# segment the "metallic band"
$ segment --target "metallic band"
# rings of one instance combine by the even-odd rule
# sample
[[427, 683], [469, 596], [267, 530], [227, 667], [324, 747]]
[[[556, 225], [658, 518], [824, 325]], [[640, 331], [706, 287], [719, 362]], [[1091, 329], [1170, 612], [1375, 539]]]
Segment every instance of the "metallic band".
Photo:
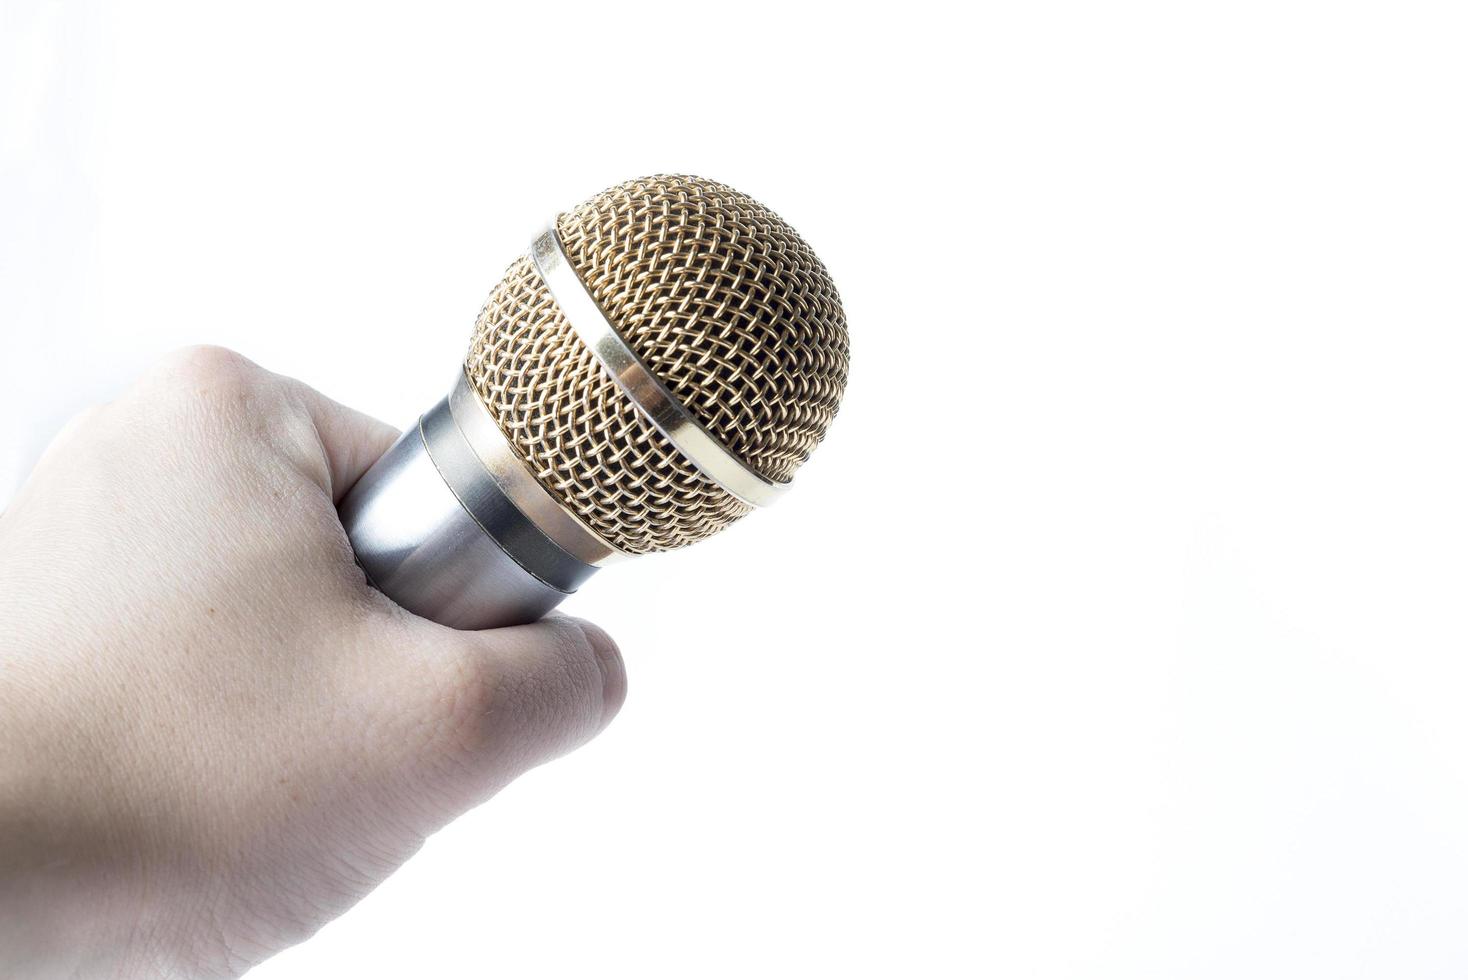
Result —
[[606, 317], [567, 260], [553, 224], [533, 240], [528, 254], [568, 324], [642, 413], [706, 477], [749, 505], [764, 506], [773, 502], [789, 485], [773, 482], [747, 466], [704, 429], [637, 357]]
[[[561, 572], [542, 560], [551, 547], [545, 544], [522, 547], [523, 554], [512, 558], [503, 544], [484, 529], [484, 519], [498, 530], [502, 519], [515, 517], [507, 504], [491, 520], [473, 488], [491, 482], [466, 445], [457, 455], [437, 424], [448, 413], [443, 401], [418, 424], [408, 429], [362, 477], [341, 502], [340, 515], [355, 554], [369, 581], [407, 610], [457, 629], [478, 629], [527, 623], [538, 619], [564, 599], [569, 589], [552, 586], [541, 576]], [[437, 461], [429, 454], [425, 429], [436, 433]], [[476, 516], [448, 483], [451, 478], [480, 513]], [[523, 545], [526, 538], [523, 529], [505, 537]], [[527, 562], [543, 565], [540, 576], [527, 571]], [[577, 580], [595, 570], [581, 566]], [[571, 578], [562, 577], [562, 585], [572, 585]]]
[[563, 593], [572, 592], [596, 571], [595, 567], [579, 560], [562, 549], [514, 505], [495, 480], [490, 477], [456, 422], [447, 399], [443, 399], [421, 418], [420, 428], [427, 453], [449, 489], [476, 523], [524, 570], [545, 584]]
[[550, 494], [514, 453], [503, 433], [461, 370], [448, 399], [448, 405], [458, 429], [492, 480], [509, 500], [560, 549], [585, 564], [601, 567], [628, 556], [607, 543]]

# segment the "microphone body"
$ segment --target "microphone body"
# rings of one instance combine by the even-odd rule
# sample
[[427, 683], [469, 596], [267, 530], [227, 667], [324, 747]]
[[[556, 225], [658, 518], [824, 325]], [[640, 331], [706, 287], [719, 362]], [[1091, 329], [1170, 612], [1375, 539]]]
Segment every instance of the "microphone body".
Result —
[[[493, 425], [460, 374], [452, 391], [403, 434], [351, 489], [340, 506], [340, 516], [358, 560], [373, 585], [413, 613], [454, 628], [479, 629], [532, 622], [547, 613], [591, 576], [599, 566], [569, 553], [518, 508], [492, 472], [520, 466], [503, 442], [487, 436]], [[595, 553], [583, 551], [583, 557], [595, 559]]]
[[806, 243], [777, 215], [726, 185], [686, 176], [657, 176], [614, 186], [550, 223], [491, 293], [453, 389], [400, 437], [345, 496], [339, 513], [359, 563], [374, 586], [412, 612], [453, 628], [478, 629], [532, 622], [552, 609], [603, 566], [634, 555], [679, 548], [710, 536], [781, 495], [836, 413], [846, 380], [848, 345], [844, 313], [830, 276]]

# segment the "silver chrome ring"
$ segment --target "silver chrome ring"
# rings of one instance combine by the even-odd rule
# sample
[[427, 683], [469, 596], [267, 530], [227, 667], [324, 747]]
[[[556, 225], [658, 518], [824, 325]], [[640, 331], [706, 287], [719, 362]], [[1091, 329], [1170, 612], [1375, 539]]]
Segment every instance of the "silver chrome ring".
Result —
[[601, 567], [629, 556], [606, 542], [549, 493], [514, 453], [507, 439], [469, 382], [464, 372], [460, 371], [448, 399], [450, 411], [465, 439], [491, 478], [510, 501], [556, 545], [568, 554], [587, 564]]
[[702, 474], [745, 503], [765, 507], [787, 489], [788, 483], [773, 482], [749, 467], [706, 430], [640, 360], [614, 328], [569, 263], [560, 243], [553, 223], [530, 244], [529, 256], [569, 325], [635, 405]]
[[[359, 563], [372, 584], [409, 611], [457, 629], [479, 629], [533, 622], [555, 607], [575, 585], [560, 589], [530, 571], [472, 514], [429, 452], [422, 421], [408, 429], [347, 493], [340, 507], [341, 519]], [[462, 452], [473, 468], [480, 466], [466, 446]], [[442, 401], [429, 415], [448, 410]]]

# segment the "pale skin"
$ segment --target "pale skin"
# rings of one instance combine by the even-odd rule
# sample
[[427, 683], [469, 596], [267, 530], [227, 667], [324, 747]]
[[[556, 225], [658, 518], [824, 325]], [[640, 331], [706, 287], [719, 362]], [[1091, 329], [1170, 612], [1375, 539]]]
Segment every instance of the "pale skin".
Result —
[[484, 632], [457, 632], [409, 614], [367, 585], [336, 517], [335, 502], [396, 437], [396, 431], [225, 350], [199, 347], [171, 355], [114, 402], [83, 414], [58, 436], [0, 519], [0, 977], [225, 977], [238, 975], [351, 907], [417, 850], [428, 835], [529, 769], [580, 745], [608, 724], [625, 697], [625, 674], [616, 646], [600, 629], [569, 618]]

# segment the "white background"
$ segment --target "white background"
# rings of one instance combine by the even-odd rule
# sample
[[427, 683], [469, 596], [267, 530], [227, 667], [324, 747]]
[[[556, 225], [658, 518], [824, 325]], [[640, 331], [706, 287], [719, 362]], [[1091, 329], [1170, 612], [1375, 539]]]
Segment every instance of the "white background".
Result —
[[1468, 36], [1449, 5], [1343, 3], [886, 5], [676, 4], [50, 3], [0, 0], [0, 500], [62, 421], [174, 345], [211, 340], [403, 426], [445, 392], [485, 292], [545, 217], [624, 177], [690, 171], [726, 180], [780, 210], [821, 253], [843, 291], [855, 348], [849, 397], [831, 435], [786, 500], [705, 546], [608, 571], [568, 605], [620, 638], [633, 688], [622, 718], [593, 746], [531, 775], [436, 837], [404, 870], [320, 936], [258, 969], [260, 980], [331, 977], [1459, 977], [1468, 971], [1468, 465], [1468, 285]]

